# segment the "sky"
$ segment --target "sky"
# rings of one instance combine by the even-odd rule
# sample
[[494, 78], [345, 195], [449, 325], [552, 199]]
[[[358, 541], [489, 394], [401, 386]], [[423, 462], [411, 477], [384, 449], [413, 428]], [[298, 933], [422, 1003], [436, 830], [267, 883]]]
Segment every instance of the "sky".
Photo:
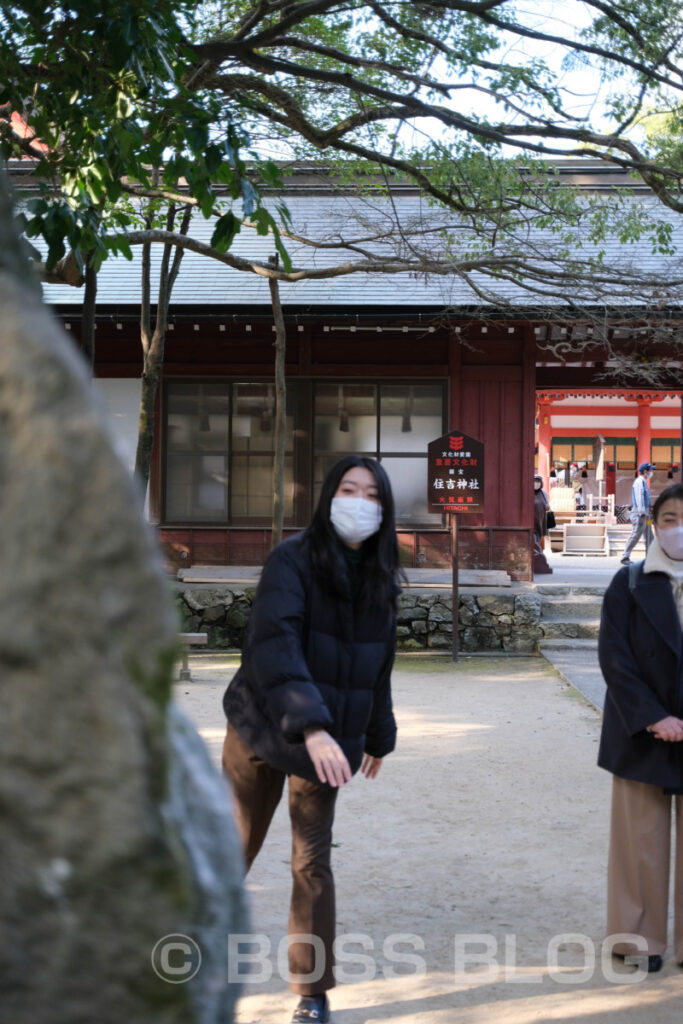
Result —
[[[597, 71], [584, 64], [572, 67], [566, 66], [566, 50], [551, 42], [514, 37], [510, 35], [500, 49], [491, 53], [489, 60], [525, 65], [534, 59], [542, 59], [556, 75], [557, 82], [564, 92], [566, 110], [577, 117], [589, 116], [597, 126], [607, 126], [607, 118], [603, 114], [608, 96], [607, 86], [603, 84]], [[516, 6], [519, 19], [526, 25], [544, 33], [573, 38], [590, 25], [593, 15], [587, 6], [577, 0], [522, 0]], [[515, 122], [515, 115], [480, 92], [458, 93], [458, 108], [464, 114], [476, 114], [495, 121]], [[416, 145], [426, 137], [437, 139], [444, 137], [444, 129], [437, 120], [422, 123], [413, 136]], [[520, 152], [514, 147], [506, 147], [507, 156]], [[565, 148], [570, 149], [575, 144], [567, 142]], [[403, 137], [409, 139], [409, 129]]]

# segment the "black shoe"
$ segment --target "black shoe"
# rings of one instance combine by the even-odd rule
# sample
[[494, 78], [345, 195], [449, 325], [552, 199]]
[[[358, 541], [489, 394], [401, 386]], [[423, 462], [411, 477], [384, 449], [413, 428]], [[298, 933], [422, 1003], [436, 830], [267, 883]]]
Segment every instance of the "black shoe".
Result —
[[[662, 969], [663, 963], [663, 958], [659, 955], [656, 954], [647, 956], [647, 969], [648, 973], [655, 973]], [[639, 966], [644, 963], [645, 957], [637, 954], [624, 954], [613, 952], [611, 956], [625, 962], [627, 955], [630, 963], [634, 966]]]
[[630, 560], [627, 556], [627, 558], [623, 558], [620, 560], [620, 564], [624, 565], [628, 565], [630, 564]]
[[329, 1002], [325, 993], [318, 995], [302, 996], [292, 1018], [291, 1024], [326, 1024], [329, 1020]]

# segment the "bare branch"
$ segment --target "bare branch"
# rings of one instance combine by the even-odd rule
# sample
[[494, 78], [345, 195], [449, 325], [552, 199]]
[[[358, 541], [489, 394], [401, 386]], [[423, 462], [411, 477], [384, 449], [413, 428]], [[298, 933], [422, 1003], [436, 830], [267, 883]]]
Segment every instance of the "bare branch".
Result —
[[64, 284], [74, 287], [82, 287], [86, 281], [82, 270], [73, 251], [69, 251], [49, 272], [44, 263], [32, 263], [33, 268], [43, 282], [50, 284]]
[[329, 57], [343, 64], [360, 69], [365, 69], [385, 71], [400, 80], [408, 81], [440, 92], [447, 97], [455, 86], [409, 72], [388, 62], [353, 56], [338, 49], [313, 43], [307, 40], [285, 35], [277, 44], [298, 50], [304, 53], [314, 53], [318, 55]]
[[655, 70], [652, 66], [593, 44], [582, 43], [578, 40], [568, 40], [567, 37], [559, 36], [528, 28], [520, 23], [502, 19], [483, 13], [482, 20], [493, 26], [505, 31], [509, 31], [522, 37], [552, 43], [563, 48], [596, 56], [606, 61], [632, 70], [654, 82], [680, 89], [681, 83], [677, 82]]

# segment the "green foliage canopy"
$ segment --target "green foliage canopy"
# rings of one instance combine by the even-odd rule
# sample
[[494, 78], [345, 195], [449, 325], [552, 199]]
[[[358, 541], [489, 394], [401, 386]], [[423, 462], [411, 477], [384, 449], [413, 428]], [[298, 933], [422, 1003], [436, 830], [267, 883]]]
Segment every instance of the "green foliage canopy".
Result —
[[34, 181], [39, 182], [38, 195], [29, 202], [25, 228], [28, 236], [42, 236], [48, 248], [48, 269], [64, 255], [67, 243], [80, 261], [86, 254], [95, 270], [112, 249], [130, 255], [125, 230], [131, 222], [131, 206], [123, 200], [130, 191], [153, 195], [163, 188], [176, 189], [181, 181], [206, 217], [214, 210], [217, 186], [222, 186], [233, 200], [240, 200], [245, 216], [260, 215], [258, 194], [248, 179], [240, 151], [249, 143], [244, 131], [212, 92], [192, 86], [194, 55], [185, 38], [191, 33], [197, 5], [186, 0], [75, 0], [65, 3], [28, 2], [3, 5], [0, 14], [0, 99], [5, 117], [0, 123], [2, 156], [35, 160]]
[[[96, 266], [111, 249], [129, 253], [126, 231], [132, 217], [125, 195], [191, 200], [207, 216], [218, 213], [213, 248], [225, 253], [246, 217], [261, 233], [272, 232], [288, 267], [273, 215], [259, 201], [260, 186], [278, 186], [276, 165], [261, 154], [287, 159], [316, 158], [357, 184], [359, 172], [369, 172], [373, 182], [409, 179], [457, 220], [457, 229], [442, 241], [470, 260], [484, 252], [519, 258], [519, 278], [529, 269], [520, 254], [532, 229], [560, 238], [551, 249], [565, 277], [573, 254], [588, 239], [596, 253], [572, 270], [584, 275], [601, 262], [601, 242], [616, 228], [624, 242], [648, 234], [656, 252], [671, 253], [671, 228], [664, 220], [655, 223], [615, 191], [609, 201], [563, 187], [545, 158], [592, 159], [622, 166], [650, 186], [666, 206], [683, 213], [681, 150], [677, 134], [646, 133], [642, 118], [654, 110], [669, 111], [671, 125], [681, 120], [683, 56], [681, 0], [538, 0], [532, 4], [501, 0], [215, 0], [197, 4], [183, 0], [96, 0], [2, 5], [0, 19], [0, 98], [8, 115], [0, 127], [4, 156], [34, 156], [42, 189], [30, 209], [27, 233], [44, 236], [52, 266], [69, 246]], [[33, 135], [23, 138], [9, 114], [20, 114]]]

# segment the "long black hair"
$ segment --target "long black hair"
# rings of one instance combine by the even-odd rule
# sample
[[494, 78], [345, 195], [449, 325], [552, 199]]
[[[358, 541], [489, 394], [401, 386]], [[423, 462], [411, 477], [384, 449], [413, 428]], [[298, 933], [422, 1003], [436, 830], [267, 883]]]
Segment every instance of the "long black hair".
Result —
[[652, 521], [656, 524], [660, 509], [665, 502], [671, 499], [676, 499], [683, 500], [683, 481], [669, 486], [663, 491], [659, 495], [654, 504], [652, 514]]
[[401, 583], [405, 577], [399, 565], [398, 543], [395, 526], [395, 506], [390, 482], [385, 470], [376, 460], [366, 456], [348, 455], [339, 460], [328, 472], [323, 482], [317, 506], [310, 524], [302, 536], [310, 543], [313, 568], [325, 587], [339, 596], [343, 594], [340, 570], [340, 541], [330, 520], [331, 503], [345, 474], [353, 468], [361, 467], [371, 471], [377, 486], [377, 494], [383, 513], [379, 530], [363, 542], [363, 584], [360, 596], [363, 605], [373, 601], [388, 602], [395, 606]]

